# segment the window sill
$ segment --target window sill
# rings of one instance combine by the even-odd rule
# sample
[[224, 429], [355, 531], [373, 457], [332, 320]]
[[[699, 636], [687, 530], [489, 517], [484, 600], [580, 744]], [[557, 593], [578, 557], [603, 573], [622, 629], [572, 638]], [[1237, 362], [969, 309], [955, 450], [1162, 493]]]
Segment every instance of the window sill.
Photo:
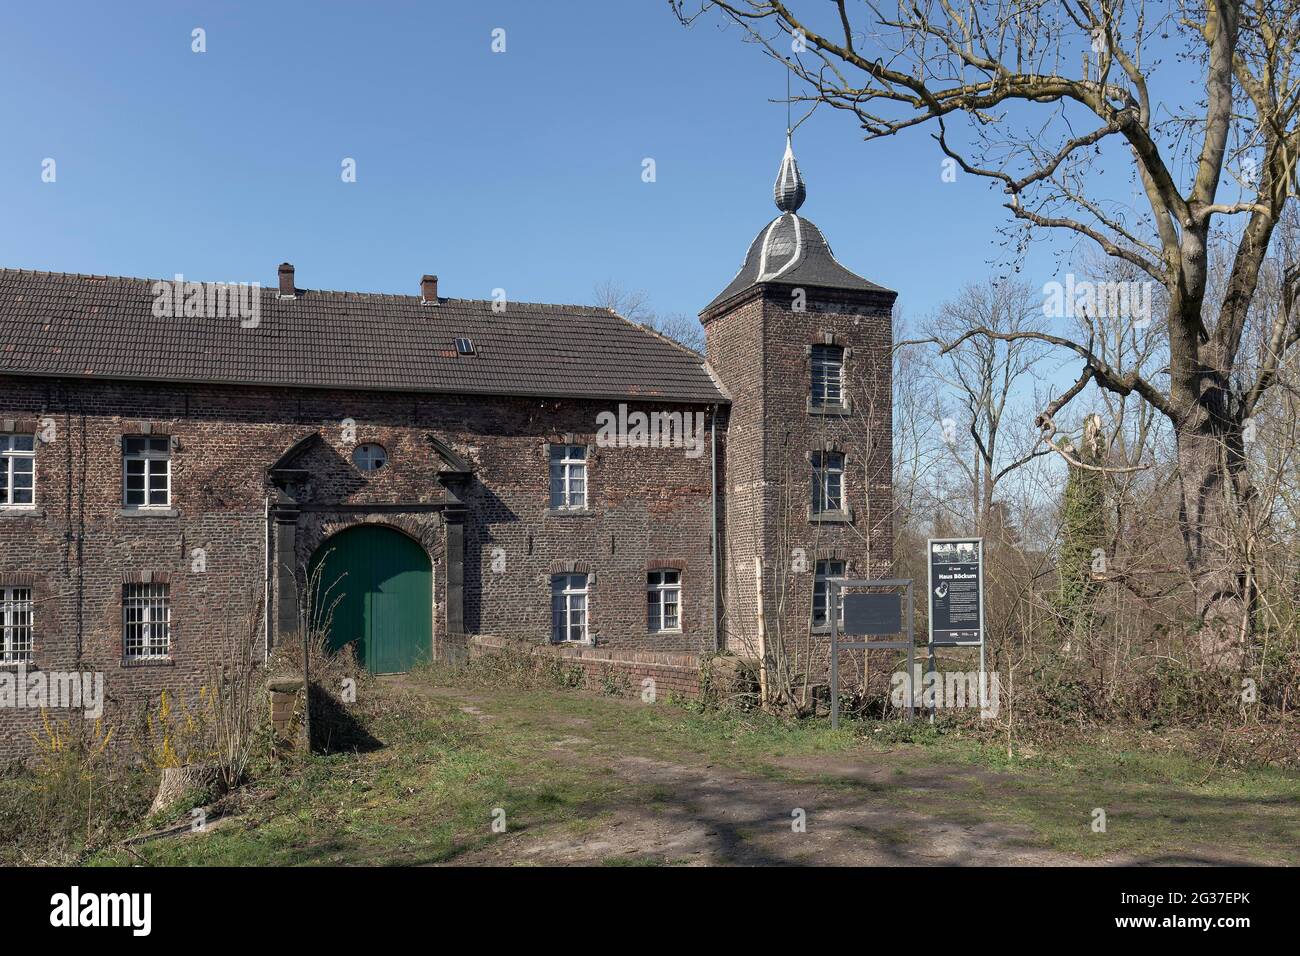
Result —
[[586, 507], [582, 508], [561, 509], [553, 508], [548, 508], [546, 512], [546, 517], [578, 517], [594, 515], [595, 512], [589, 508]]
[[46, 512], [34, 506], [26, 506], [22, 505], [16, 506], [9, 505], [5, 506], [0, 506], [0, 518], [35, 518], [44, 519], [46, 516]]
[[40, 669], [34, 661], [30, 659], [22, 661], [0, 661], [0, 671], [16, 671], [21, 668], [28, 672], [39, 671]]
[[121, 663], [122, 668], [153, 667], [162, 667], [175, 666], [175, 660], [171, 656], [163, 658], [122, 658]]
[[813, 512], [810, 508], [808, 515], [808, 522], [816, 524], [845, 524], [852, 523], [854, 519], [852, 509], [841, 511]]
[[829, 404], [815, 405], [811, 398], [806, 398], [806, 410], [809, 415], [832, 416], [846, 416], [852, 414], [852, 402], [847, 402], [840, 404]]
[[675, 629], [664, 629], [656, 630], [648, 629], [646, 633], [649, 637], [664, 636], [682, 635], [685, 631], [679, 627]]
[[173, 508], [153, 507], [138, 507], [134, 508], [119, 508], [116, 513], [118, 517], [147, 518], [175, 518], [179, 516], [179, 511]]

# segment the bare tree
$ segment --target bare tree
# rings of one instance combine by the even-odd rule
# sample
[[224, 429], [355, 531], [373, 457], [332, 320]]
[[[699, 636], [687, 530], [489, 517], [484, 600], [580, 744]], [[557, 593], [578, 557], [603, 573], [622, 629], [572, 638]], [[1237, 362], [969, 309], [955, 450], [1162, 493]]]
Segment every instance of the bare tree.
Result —
[[696, 352], [703, 354], [705, 343], [703, 326], [697, 317], [678, 313], [660, 315], [651, 307], [648, 294], [641, 290], [629, 291], [612, 279], [597, 284], [594, 290], [595, 304], [599, 307], [608, 309]]
[[[794, 98], [847, 112], [872, 140], [927, 123], [945, 157], [966, 173], [1001, 185], [1012, 224], [1021, 236], [1062, 233], [1130, 264], [1166, 291], [1168, 382], [1110, 363], [1083, 340], [1042, 332], [971, 332], [1003, 339], [1033, 338], [1074, 354], [1083, 364], [1078, 382], [1044, 409], [1045, 423], [1090, 383], [1120, 396], [1135, 394], [1169, 420], [1175, 436], [1179, 482], [1179, 521], [1205, 657], [1223, 667], [1236, 664], [1250, 640], [1255, 593], [1249, 553], [1241, 552], [1238, 529], [1251, 520], [1254, 495], [1243, 447], [1243, 431], [1300, 336], [1290, 308], [1293, 275], [1287, 275], [1277, 309], [1256, 308], [1256, 292], [1286, 200], [1295, 195], [1296, 158], [1300, 153], [1300, 0], [1175, 0], [1158, 4], [1121, 0], [993, 0], [958, 4], [945, 0], [875, 3], [788, 4], [779, 0], [671, 0], [680, 19], [689, 24], [706, 10], [717, 10], [792, 72], [803, 88]], [[1200, 76], [1195, 102], [1153, 102], [1151, 86], [1171, 86], [1160, 66], [1170, 59], [1192, 64]], [[1106, 161], [1127, 168], [1147, 208], [1123, 208], [1099, 184]], [[1212, 249], [1222, 245], [1230, 263], [1222, 290], [1207, 289]], [[1250, 324], [1263, 323], [1258, 353], [1242, 355]], [[955, 142], [948, 123], [961, 117], [968, 121]]]
[[[933, 338], [944, 343], [968, 337], [966, 347], [941, 353], [928, 363], [928, 374], [954, 396], [959, 407], [960, 421], [949, 419], [945, 428], [945, 444], [954, 463], [963, 471], [969, 488], [975, 530], [986, 535], [997, 525], [995, 499], [999, 484], [1033, 459], [1051, 453], [1032, 435], [1014, 434], [1017, 407], [1024, 398], [1045, 350], [1043, 343], [1013, 335], [1038, 329], [1036, 322], [1041, 316], [1041, 301], [1024, 282], [991, 282], [967, 285], [954, 300], [944, 305], [927, 327]], [[1005, 334], [1004, 338], [985, 337], [970, 338], [966, 334], [981, 327]], [[958, 441], [957, 426], [970, 438], [969, 446]], [[1021, 423], [1033, 416], [1020, 415]]]

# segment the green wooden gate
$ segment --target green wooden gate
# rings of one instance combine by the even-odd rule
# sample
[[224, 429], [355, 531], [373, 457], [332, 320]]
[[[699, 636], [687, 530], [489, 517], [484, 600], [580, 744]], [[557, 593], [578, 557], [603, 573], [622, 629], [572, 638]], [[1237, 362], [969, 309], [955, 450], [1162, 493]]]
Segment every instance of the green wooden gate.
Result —
[[359, 658], [372, 673], [401, 673], [430, 656], [432, 641], [432, 572], [430, 559], [420, 545], [406, 535], [392, 529], [373, 525], [363, 525], [344, 530], [323, 543], [310, 563], [313, 574], [320, 567], [319, 588], [325, 606], [337, 598], [330, 634], [330, 646], [337, 649], [355, 640]]

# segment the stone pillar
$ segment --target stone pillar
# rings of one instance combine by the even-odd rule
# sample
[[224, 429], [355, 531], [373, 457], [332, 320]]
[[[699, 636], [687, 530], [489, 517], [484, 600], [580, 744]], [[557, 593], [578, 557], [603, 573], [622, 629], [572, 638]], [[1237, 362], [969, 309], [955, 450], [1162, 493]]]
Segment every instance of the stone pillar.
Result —
[[276, 609], [275, 622], [275, 643], [278, 647], [298, 629], [298, 600], [296, 571], [297, 559], [296, 549], [298, 511], [294, 509], [275, 512], [274, 558], [275, 566], [274, 579], [276, 583], [275, 590]]
[[462, 509], [449, 508], [444, 512], [445, 526], [445, 550], [447, 573], [447, 608], [446, 617], [447, 637], [454, 643], [460, 643], [464, 634], [464, 540], [466, 512]]
[[269, 683], [271, 725], [277, 740], [294, 745], [299, 744], [301, 726], [298, 717], [298, 703], [302, 697], [303, 683], [302, 678], [292, 677], [272, 679]]

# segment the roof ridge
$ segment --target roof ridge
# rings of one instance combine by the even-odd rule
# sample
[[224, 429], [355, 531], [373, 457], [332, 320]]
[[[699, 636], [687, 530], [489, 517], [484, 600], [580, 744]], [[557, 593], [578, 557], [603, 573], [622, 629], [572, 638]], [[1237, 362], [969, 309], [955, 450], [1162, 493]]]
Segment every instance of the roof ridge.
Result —
[[[293, 299], [278, 299], [278, 287], [259, 286], [260, 322], [243, 324], [246, 295], [238, 297], [239, 323], [229, 322], [231, 301], [208, 302], [190, 322], [159, 321], [155, 291], [176, 281], [0, 267], [0, 376], [45, 376], [132, 381], [207, 382], [233, 385], [424, 392], [467, 395], [533, 395], [608, 400], [715, 402], [728, 400], [698, 353], [660, 332], [605, 307], [476, 299], [441, 299], [441, 307], [422, 306], [415, 295], [307, 290]], [[476, 341], [476, 359], [461, 358], [452, 343], [456, 335]], [[261, 325], [263, 335], [243, 332]]]
[[[84, 279], [101, 281], [150, 283], [175, 281], [174, 277], [170, 278], [97, 274], [16, 268], [0, 266], [0, 274], [71, 279]], [[419, 294], [338, 289], [304, 288], [297, 289], [299, 293], [344, 297], [370, 298], [395, 301], [423, 301]], [[596, 314], [603, 314], [612, 311], [604, 307], [575, 303], [552, 303], [527, 300], [507, 300], [507, 309], [517, 306], [546, 311], [579, 311]], [[499, 300], [450, 297], [439, 297], [439, 302], [485, 304], [491, 305]], [[275, 284], [259, 284], [262, 290], [273, 293], [277, 292]], [[222, 282], [227, 280], [206, 280], [188, 279], [199, 283]]]

